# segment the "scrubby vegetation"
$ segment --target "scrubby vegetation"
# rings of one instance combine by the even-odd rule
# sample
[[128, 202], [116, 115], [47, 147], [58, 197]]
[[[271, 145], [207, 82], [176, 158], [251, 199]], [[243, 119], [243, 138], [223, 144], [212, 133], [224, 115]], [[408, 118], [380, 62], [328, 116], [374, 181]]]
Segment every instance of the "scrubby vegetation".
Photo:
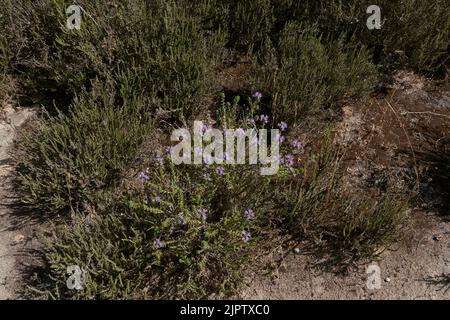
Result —
[[[368, 2], [364, 1], [218, 0], [179, 0], [77, 1], [83, 9], [81, 30], [66, 28], [66, 8], [73, 3], [62, 0], [0, 0], [2, 9], [0, 24], [0, 93], [11, 92], [7, 85], [15, 83], [19, 103], [42, 105], [46, 112], [20, 139], [17, 153], [18, 189], [25, 203], [47, 218], [59, 217], [44, 255], [51, 276], [45, 286], [53, 297], [64, 298], [200, 298], [233, 293], [241, 282], [244, 271], [270, 240], [306, 242], [335, 266], [347, 265], [357, 260], [374, 258], [382, 247], [393, 243], [405, 219], [404, 201], [387, 195], [380, 198], [350, 194], [341, 183], [340, 150], [334, 150], [329, 135], [324, 134], [318, 148], [307, 149], [295, 136], [296, 130], [307, 118], [318, 118], [328, 110], [338, 111], [344, 101], [366, 98], [378, 85], [380, 76], [396, 69], [410, 68], [429, 76], [444, 77], [448, 69], [450, 25], [448, 1], [381, 1], [383, 29], [369, 31], [366, 26]], [[216, 128], [283, 128], [281, 168], [276, 176], [261, 176], [256, 166], [174, 166], [167, 157], [160, 154], [169, 144], [159, 137], [196, 119], [210, 120]], [[252, 71], [239, 75], [245, 79], [237, 92], [228, 92], [219, 75], [243, 57], [248, 61]], [[67, 266], [78, 265], [85, 270], [85, 288], [81, 291], [66, 290]], [[159, 148], [147, 150], [145, 141], [155, 139]]]

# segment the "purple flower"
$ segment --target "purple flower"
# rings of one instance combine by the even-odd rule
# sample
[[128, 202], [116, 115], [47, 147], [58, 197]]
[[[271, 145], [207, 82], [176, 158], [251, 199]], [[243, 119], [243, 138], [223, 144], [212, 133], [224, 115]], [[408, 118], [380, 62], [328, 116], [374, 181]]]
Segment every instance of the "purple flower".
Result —
[[268, 124], [269, 120], [269, 116], [267, 115], [260, 115], [260, 121], [266, 123], [264, 124]]
[[162, 242], [160, 237], [159, 237], [155, 239], [153, 243], [154, 248], [158, 250], [163, 248], [165, 247], [165, 243], [163, 241]]
[[285, 137], [284, 136], [280, 136], [279, 141], [282, 145], [285, 141]]
[[303, 148], [303, 143], [297, 140], [294, 140], [292, 143], [292, 145], [295, 149], [302, 150]]
[[148, 175], [143, 172], [141, 172], [138, 174], [138, 178], [142, 181], [144, 182], [145, 181], [149, 180], [150, 178]]
[[156, 161], [160, 163], [164, 161], [164, 157], [162, 156], [157, 156], [156, 159]]
[[218, 167], [217, 170], [216, 170], [219, 175], [224, 175], [225, 173], [225, 168], [223, 167]]
[[165, 149], [166, 153], [169, 154], [170, 154], [173, 148], [172, 146], [167, 146]]
[[154, 199], [155, 202], [160, 203], [161, 201], [161, 197], [160, 196], [156, 196]]
[[261, 100], [261, 99], [263, 96], [261, 92], [257, 91], [253, 93], [252, 97], [257, 99], [258, 101]]
[[281, 131], [285, 131], [288, 127], [288, 124], [286, 122], [282, 121], [278, 124], [278, 128], [279, 127]]
[[284, 157], [284, 163], [290, 167], [293, 167], [294, 165], [294, 156], [290, 154], [289, 154]]
[[250, 220], [254, 218], [255, 216], [255, 214], [253, 210], [249, 209], [250, 210], [246, 210], [244, 213], [245, 218], [248, 220]]
[[241, 232], [242, 236], [242, 240], [247, 243], [248, 242], [250, 241], [252, 237], [250, 232], [245, 230], [244, 230]]
[[208, 210], [206, 209], [199, 209], [197, 210], [198, 216], [197, 214], [198, 219], [200, 219], [204, 221], [206, 221], [207, 217]]

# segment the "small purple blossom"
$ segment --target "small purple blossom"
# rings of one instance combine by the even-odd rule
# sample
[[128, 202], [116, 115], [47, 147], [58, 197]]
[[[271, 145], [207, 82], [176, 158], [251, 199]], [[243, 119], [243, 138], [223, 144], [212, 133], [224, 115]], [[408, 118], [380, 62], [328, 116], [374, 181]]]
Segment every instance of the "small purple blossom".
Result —
[[241, 232], [242, 236], [242, 240], [247, 243], [248, 242], [252, 239], [251, 233], [248, 231], [244, 230]]
[[206, 221], [207, 217], [208, 210], [206, 209], [199, 209], [197, 210], [198, 216], [197, 214], [198, 219], [200, 219], [204, 221]]
[[172, 146], [167, 146], [165, 149], [166, 153], [169, 154], [170, 154], [173, 148]]
[[156, 196], [154, 199], [155, 202], [160, 203], [161, 201], [161, 197], [160, 196]]
[[297, 140], [294, 140], [292, 143], [292, 145], [295, 149], [300, 150], [304, 149], [303, 148], [303, 143]]
[[162, 163], [164, 161], [164, 157], [162, 156], [157, 156], [156, 159], [157, 162]]
[[288, 124], [286, 122], [282, 121], [278, 124], [278, 128], [279, 127], [281, 131], [285, 131], [288, 127]]
[[294, 166], [294, 156], [290, 154], [289, 154], [284, 157], [284, 162], [287, 166], [292, 167]]
[[163, 241], [162, 242], [160, 237], [159, 237], [155, 239], [153, 243], [154, 248], [158, 250], [163, 248], [165, 247], [165, 243]]
[[254, 218], [255, 216], [255, 214], [253, 210], [249, 209], [250, 210], [246, 210], [244, 213], [245, 218], [248, 220], [250, 220]]
[[218, 167], [216, 170], [219, 175], [224, 175], [225, 173], [225, 168], [221, 166], [222, 167]]
[[262, 99], [263, 95], [261, 92], [257, 91], [253, 93], [252, 97], [257, 99], [258, 101]]
[[268, 124], [269, 120], [269, 116], [267, 115], [260, 115], [260, 121], [266, 124]]
[[286, 139], [284, 136], [280, 136], [279, 141], [282, 145], [285, 141]]
[[138, 174], [138, 178], [142, 181], [144, 182], [145, 181], [149, 180], [150, 178], [146, 173], [142, 172], [141, 172]]

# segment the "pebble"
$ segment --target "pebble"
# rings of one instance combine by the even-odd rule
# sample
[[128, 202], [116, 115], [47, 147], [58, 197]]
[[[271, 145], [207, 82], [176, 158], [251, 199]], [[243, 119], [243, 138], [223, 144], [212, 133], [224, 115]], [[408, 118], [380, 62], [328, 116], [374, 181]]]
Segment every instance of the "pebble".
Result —
[[25, 236], [21, 234], [16, 234], [18, 235], [14, 236], [12, 245], [15, 245], [19, 243], [24, 241], [25, 240]]

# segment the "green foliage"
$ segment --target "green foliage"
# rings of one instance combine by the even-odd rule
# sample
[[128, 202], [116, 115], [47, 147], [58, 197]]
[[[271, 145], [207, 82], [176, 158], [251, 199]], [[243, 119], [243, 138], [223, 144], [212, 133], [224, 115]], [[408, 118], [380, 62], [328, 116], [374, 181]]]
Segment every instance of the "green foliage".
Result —
[[282, 116], [297, 119], [303, 113], [310, 111], [316, 112], [323, 107], [337, 106], [344, 98], [355, 98], [363, 96], [371, 90], [375, 83], [375, 68], [369, 61], [367, 49], [356, 44], [352, 46], [344, 44], [342, 39], [324, 43], [320, 36], [316, 27], [312, 28], [304, 27], [296, 23], [292, 23], [287, 25], [280, 37], [278, 50], [270, 60], [261, 69], [261, 74], [257, 74], [254, 81], [256, 87], [261, 89], [272, 97], [272, 110]]
[[266, 220], [263, 224], [269, 223], [274, 224], [284, 233], [289, 234], [293, 239], [301, 241], [308, 241], [312, 251], [327, 256], [327, 267], [332, 268], [346, 266], [360, 259], [372, 259], [378, 255], [380, 248], [395, 241], [399, 235], [399, 231], [406, 221], [406, 203], [403, 199], [399, 199], [387, 195], [381, 199], [377, 200], [367, 196], [352, 194], [345, 190], [341, 184], [341, 172], [336, 150], [333, 150], [329, 140], [324, 140], [322, 149], [317, 154], [306, 161], [301, 179], [290, 177], [278, 181], [272, 193], [273, 203], [273, 209], [265, 215]]
[[114, 93], [105, 88], [98, 96], [82, 95], [73, 105], [69, 115], [60, 114], [38, 122], [30, 132], [24, 132], [18, 146], [19, 151], [20, 187], [24, 197], [24, 203], [48, 213], [53, 213], [70, 208], [75, 209], [81, 208], [85, 203], [92, 201], [97, 191], [115, 185], [120, 177], [121, 172], [133, 158], [144, 136], [150, 130], [152, 122], [145, 105], [130, 93], [124, 91], [120, 94], [122, 101], [121, 106], [116, 106], [110, 100]]
[[104, 81], [108, 79], [119, 80], [120, 72], [126, 68], [134, 83], [136, 92], [155, 100], [154, 107], [159, 107], [182, 120], [199, 111], [203, 99], [214, 86], [212, 71], [217, 51], [222, 40], [218, 36], [206, 41], [196, 19], [190, 18], [184, 9], [178, 5], [176, 1], [149, 1], [136, 0], [124, 2], [119, 4], [108, 1], [83, 1], [76, 3], [83, 8], [82, 25], [81, 30], [68, 30], [66, 26], [66, 9], [71, 2], [59, 0], [37, 2], [16, 12], [10, 12], [13, 19], [17, 14], [20, 18], [31, 16], [28, 27], [23, 32], [23, 48], [15, 58], [18, 67], [27, 72], [31, 85], [37, 90], [43, 90], [50, 86], [60, 91], [64, 89], [75, 96], [85, 89], [89, 90], [94, 80]]
[[232, 11], [231, 9], [232, 15], [230, 17], [230, 32], [233, 42], [233, 46], [246, 49], [252, 51], [254, 48], [259, 49], [267, 45], [265, 42], [270, 40], [270, 34], [275, 21], [273, 15], [273, 8], [270, 0], [242, 1], [235, 0], [231, 1]]
[[[290, 21], [296, 21], [309, 26], [317, 24], [321, 33], [326, 37], [337, 39], [344, 34], [350, 38], [355, 37], [358, 42], [372, 49], [374, 61], [381, 64], [385, 70], [406, 68], [410, 68], [431, 75], [441, 75], [446, 72], [450, 54], [449, 40], [450, 36], [450, 18], [448, 14], [450, 3], [445, 0], [422, 1], [418, 0], [383, 0], [376, 3], [364, 0], [335, 0], [331, 1], [323, 0], [308, 0], [304, 1], [282, 0], [273, 0], [276, 10], [276, 18], [282, 26]], [[382, 12], [382, 29], [370, 31], [366, 26], [366, 21], [369, 16], [366, 12], [367, 8], [374, 4], [378, 5]]]
[[[175, 167], [169, 159], [151, 165], [146, 173], [149, 177], [144, 188], [121, 198], [116, 207], [100, 215], [93, 215], [87, 223], [87, 218], [79, 217], [71, 224], [58, 230], [54, 241], [48, 248], [47, 257], [53, 271], [57, 287], [64, 289], [67, 265], [80, 265], [87, 271], [86, 288], [83, 292], [75, 293], [75, 297], [105, 299], [120, 298], [205, 298], [212, 294], [230, 294], [238, 285], [254, 242], [243, 239], [243, 231], [254, 233], [254, 221], [244, 218], [245, 204], [249, 202], [241, 192], [248, 188], [239, 181], [248, 174], [237, 167], [222, 175], [217, 172], [216, 167], [202, 168]], [[253, 181], [250, 176], [246, 181]]]
[[[280, 170], [275, 176], [263, 177], [255, 166], [174, 166], [167, 158], [160, 162], [142, 161], [141, 186], [130, 187], [124, 172], [129, 172], [156, 119], [164, 118], [170, 126], [188, 123], [198, 115], [215, 111], [218, 128], [275, 128], [281, 119], [295, 126], [306, 113], [317, 113], [326, 108], [339, 106], [343, 100], [364, 97], [375, 85], [376, 67], [371, 61], [381, 64], [381, 70], [406, 67], [434, 74], [444, 71], [448, 60], [449, 21], [444, 0], [425, 4], [417, 0], [381, 2], [385, 22], [382, 31], [367, 31], [366, 1], [268, 0], [245, 1], [207, 0], [192, 1], [180, 0], [78, 1], [83, 8], [82, 29], [73, 31], [66, 28], [66, 7], [73, 3], [63, 0], [1, 0], [0, 43], [0, 92], [8, 76], [20, 80], [22, 97], [40, 95], [49, 99], [44, 104], [49, 109], [56, 106], [57, 115], [43, 117], [18, 141], [20, 188], [25, 203], [50, 214], [71, 212], [72, 216], [54, 227], [54, 236], [45, 253], [51, 275], [52, 295], [62, 298], [201, 298], [232, 293], [241, 283], [242, 273], [275, 233], [311, 245], [315, 249], [331, 256], [334, 264], [347, 264], [357, 259], [375, 257], [380, 247], [390, 245], [404, 220], [403, 202], [388, 197], [377, 200], [349, 194], [341, 185], [338, 152], [325, 143], [326, 148], [316, 155], [306, 156], [298, 141], [292, 141], [287, 130], [281, 149]], [[264, 97], [227, 97], [223, 93], [216, 107], [212, 98], [219, 90], [217, 83], [218, 72], [227, 66], [227, 59], [244, 55], [250, 57], [255, 66], [253, 89], [263, 92]], [[78, 292], [66, 291], [66, 267], [77, 264], [86, 270], [86, 289]], [[245, 210], [254, 210], [255, 218], [246, 219]]]
[[379, 39], [383, 45], [384, 49], [385, 60], [393, 67], [397, 69], [402, 68], [410, 68], [424, 73], [428, 75], [444, 75], [448, 69], [450, 58], [450, 17], [448, 13], [450, 9], [450, 4], [447, 0], [422, 1], [417, 0], [397, 1], [392, 2], [386, 0], [384, 13], [387, 17], [386, 22]]
[[[139, 173], [140, 185], [130, 190], [123, 190], [113, 203], [101, 211], [77, 214], [71, 222], [57, 228], [53, 240], [47, 247], [46, 254], [54, 287], [50, 291], [52, 295], [60, 298], [117, 299], [127, 298], [142, 299], [204, 298], [231, 294], [241, 285], [243, 272], [274, 234], [281, 234], [286, 239], [307, 242], [317, 250], [334, 253], [333, 267], [360, 258], [373, 258], [381, 246], [389, 244], [395, 237], [404, 219], [404, 211], [400, 202], [387, 199], [377, 203], [370, 199], [362, 200], [346, 194], [340, 186], [336, 155], [328, 144], [316, 157], [306, 159], [300, 146], [285, 142], [281, 150], [280, 170], [275, 176], [261, 176], [257, 166], [243, 165], [187, 165], [175, 166], [168, 155], [143, 165], [147, 169]], [[78, 265], [86, 271], [85, 288], [81, 291], [68, 291], [65, 287], [67, 277], [66, 268], [71, 265]], [[233, 103], [222, 103], [228, 121], [244, 126], [243, 118], [231, 117], [228, 109], [236, 108], [238, 99]], [[256, 110], [258, 103], [253, 101]]]

